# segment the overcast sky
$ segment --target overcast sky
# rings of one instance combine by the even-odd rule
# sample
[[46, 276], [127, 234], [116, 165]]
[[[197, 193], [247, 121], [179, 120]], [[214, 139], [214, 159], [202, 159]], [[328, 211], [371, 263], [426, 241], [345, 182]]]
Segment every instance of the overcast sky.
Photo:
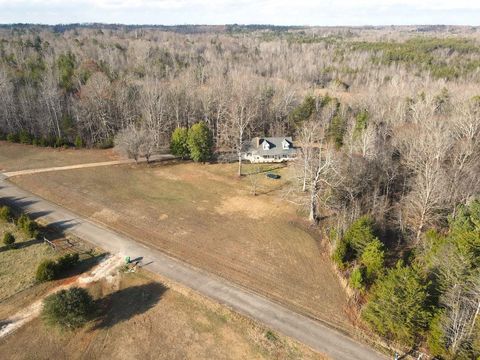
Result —
[[480, 0], [0, 0], [0, 23], [37, 23], [48, 24], [96, 22], [134, 24], [231, 24], [320, 25], [354, 25], [425, 24], [480, 25]]

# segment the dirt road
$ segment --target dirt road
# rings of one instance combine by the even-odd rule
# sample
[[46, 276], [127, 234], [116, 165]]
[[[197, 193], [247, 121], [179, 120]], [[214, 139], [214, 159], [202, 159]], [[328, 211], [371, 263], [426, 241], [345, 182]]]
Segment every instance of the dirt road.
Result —
[[[4, 172], [3, 175], [6, 178], [16, 176], [24, 175], [28, 175], [47, 172], [60, 171], [79, 169], [86, 168], [117, 165], [128, 164], [135, 163], [135, 160], [131, 159], [125, 159], [123, 160], [117, 160], [102, 162], [97, 162], [72, 165], [65, 166], [53, 167], [34, 169], [21, 170], [8, 172]], [[150, 161], [154, 162], [159, 161], [171, 160], [175, 159], [175, 156], [166, 154], [164, 155], [155, 155], [151, 157]], [[146, 162], [146, 159], [139, 159], [137, 163], [141, 163]]]
[[239, 287], [234, 284], [177, 260], [169, 257], [154, 249], [80, 217], [65, 209], [19, 188], [5, 180], [4, 176], [0, 175], [0, 197], [2, 201], [30, 213], [35, 213], [43, 220], [65, 231], [69, 232], [94, 244], [112, 253], [122, 256], [129, 256], [133, 259], [141, 259], [142, 263], [146, 269], [169, 278], [223, 304], [228, 307], [265, 325], [297, 340], [334, 359], [343, 360], [375, 360], [386, 359], [386, 357], [338, 332], [320, 323], [298, 314], [263, 297]]

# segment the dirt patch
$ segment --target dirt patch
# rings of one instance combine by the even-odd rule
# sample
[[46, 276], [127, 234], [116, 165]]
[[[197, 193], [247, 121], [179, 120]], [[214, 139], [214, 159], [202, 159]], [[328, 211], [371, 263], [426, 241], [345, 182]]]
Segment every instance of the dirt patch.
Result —
[[105, 208], [100, 211], [94, 213], [91, 217], [102, 222], [114, 222], [118, 221], [120, 217], [115, 211]]
[[278, 216], [282, 211], [281, 204], [272, 204], [272, 202], [268, 202], [261, 199], [250, 196], [233, 196], [223, 199], [219, 206], [215, 207], [215, 211], [219, 214], [229, 216], [238, 213], [243, 216], [253, 219], [261, 219], [273, 216]]

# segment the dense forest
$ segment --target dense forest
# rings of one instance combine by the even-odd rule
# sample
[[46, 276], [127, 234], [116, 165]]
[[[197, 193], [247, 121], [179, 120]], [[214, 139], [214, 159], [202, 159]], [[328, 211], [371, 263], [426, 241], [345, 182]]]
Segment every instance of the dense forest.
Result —
[[254, 136], [293, 136], [300, 155], [291, 168], [291, 184], [285, 192], [285, 200], [296, 203], [331, 242], [332, 259], [355, 293], [355, 302], [364, 324], [390, 342], [446, 359], [477, 359], [480, 355], [480, 73], [480, 29], [464, 27], [346, 28], [296, 28], [260, 26], [178, 27], [102, 26], [98, 25], [35, 26], [23, 25], [0, 27], [0, 138], [40, 146], [110, 147], [130, 130], [148, 134], [149, 152], [168, 148], [173, 131], [202, 122], [208, 127], [216, 153], [239, 153], [245, 141]]

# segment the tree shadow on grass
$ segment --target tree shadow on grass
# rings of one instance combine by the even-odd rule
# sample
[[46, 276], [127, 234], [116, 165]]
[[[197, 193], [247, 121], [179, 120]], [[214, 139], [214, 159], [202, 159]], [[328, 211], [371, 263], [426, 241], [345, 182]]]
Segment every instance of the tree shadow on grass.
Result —
[[168, 289], [161, 284], [152, 282], [147, 284], [125, 288], [108, 295], [103, 298], [98, 300], [101, 316], [93, 329], [103, 329], [112, 327], [122, 322], [127, 321], [135, 316], [143, 313], [154, 307], [160, 300], [163, 295]]

